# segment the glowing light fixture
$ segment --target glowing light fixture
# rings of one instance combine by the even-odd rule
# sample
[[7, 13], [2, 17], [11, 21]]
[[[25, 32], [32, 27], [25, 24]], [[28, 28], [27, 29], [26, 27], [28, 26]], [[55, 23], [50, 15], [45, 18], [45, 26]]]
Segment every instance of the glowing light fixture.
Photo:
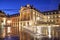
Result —
[[7, 23], [10, 24], [11, 22], [11, 20], [8, 20]]
[[48, 16], [48, 20], [50, 17], [51, 16]]
[[35, 12], [32, 13], [35, 14]]
[[37, 17], [37, 20], [40, 20], [40, 17]]

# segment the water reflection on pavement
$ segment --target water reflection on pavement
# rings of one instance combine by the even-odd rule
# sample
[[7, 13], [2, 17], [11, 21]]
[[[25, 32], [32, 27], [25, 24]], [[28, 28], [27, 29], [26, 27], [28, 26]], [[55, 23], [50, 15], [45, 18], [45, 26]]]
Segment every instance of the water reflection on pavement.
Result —
[[6, 40], [19, 40], [19, 36], [7, 36], [3, 39]]

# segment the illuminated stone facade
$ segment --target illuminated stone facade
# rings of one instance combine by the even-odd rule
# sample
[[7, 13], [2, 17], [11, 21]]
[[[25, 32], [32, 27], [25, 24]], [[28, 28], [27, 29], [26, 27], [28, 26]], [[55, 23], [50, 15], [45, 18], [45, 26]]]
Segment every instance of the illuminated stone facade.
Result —
[[8, 20], [12, 22], [9, 24], [7, 23], [7, 25], [11, 27], [11, 33], [9, 34], [14, 35], [20, 35], [18, 34], [19, 32], [19, 13], [11, 15], [7, 18], [7, 22], [8, 21]]
[[[4, 36], [5, 32], [4, 29], [5, 31], [5, 27], [4, 26], [6, 22], [6, 18], [5, 20], [6, 16], [5, 13], [2, 11], [0, 11], [0, 38]], [[4, 33], [3, 34], [3, 32], [4, 32]]]
[[[23, 26], [31, 25], [35, 25], [35, 23], [39, 23], [37, 24], [41, 23], [39, 24], [44, 23], [46, 22], [45, 18], [47, 17], [40, 12], [34, 8], [29, 5], [25, 6], [27, 7], [21, 7], [20, 14], [20, 22], [22, 22]], [[23, 23], [24, 22], [26, 23]]]
[[[44, 36], [49, 37], [49, 38], [52, 37], [53, 38], [53, 37], [58, 37], [60, 34], [58, 29], [60, 28], [60, 11], [59, 10], [55, 10], [55, 11], [41, 12], [40, 11], [29, 5], [26, 6], [24, 7], [21, 7], [21, 10], [20, 10], [20, 21], [19, 22], [20, 24], [19, 25], [20, 25], [20, 29], [22, 29], [20, 31], [22, 30], [22, 31], [26, 31], [31, 34], [30, 35], [33, 35], [34, 36], [38, 34], [38, 35], [44, 35]], [[20, 40], [25, 39], [23, 38]], [[36, 34], [33, 34], [33, 33], [36, 33]], [[32, 34], [31, 32], [33, 32]], [[22, 36], [21, 34], [20, 36]], [[31, 32], [28, 32], [31, 31]], [[30, 30], [28, 31], [28, 30]], [[27, 30], [26, 29], [27, 29]]]
[[46, 18], [47, 22], [54, 24], [58, 24], [57, 25], [59, 24], [60, 26], [60, 10], [55, 10], [51, 11], [43, 12], [43, 14], [47, 16], [47, 20]]
[[[27, 31], [29, 33], [29, 35], [31, 35], [32, 36], [33, 35], [33, 38], [35, 35], [43, 35], [47, 37], [58, 37], [60, 35], [60, 32], [57, 29], [59, 29], [60, 28], [60, 10], [54, 10], [54, 11], [46, 11], [46, 12], [41, 12], [33, 7], [34, 7], [28, 4], [28, 5], [25, 6], [24, 7], [21, 7], [21, 9], [19, 10], [20, 12], [19, 14], [14, 14], [14, 15], [11, 15], [6, 17], [6, 26], [10, 26], [12, 28], [8, 31], [9, 28], [5, 28], [5, 32], [10, 32], [10, 33], [6, 33], [6, 35], [11, 34], [11, 35], [20, 35], [21, 38], [19, 39], [22, 40], [23, 39], [24, 40], [24, 38], [22, 37], [25, 34], [23, 33], [23, 35], [22, 35], [21, 30], [23, 32]], [[5, 15], [3, 18], [5, 18], [6, 15], [5, 14], [2, 14], [2, 15]], [[2, 17], [0, 17], [1, 18], [1, 20], [0, 20], [1, 22], [0, 22], [1, 23], [2, 21], [1, 20], [2, 20]], [[10, 22], [9, 24], [8, 22]], [[27, 36], [30, 37], [30, 36]], [[33, 32], [31, 33], [31, 32]], [[1, 14], [0, 14], [1, 15]], [[9, 20], [9, 21], [8, 21]], [[8, 21], [8, 22], [7, 21]], [[11, 21], [11, 22], [10, 22]], [[11, 31], [11, 32], [10, 32]], [[29, 39], [28, 40], [29, 40]]]

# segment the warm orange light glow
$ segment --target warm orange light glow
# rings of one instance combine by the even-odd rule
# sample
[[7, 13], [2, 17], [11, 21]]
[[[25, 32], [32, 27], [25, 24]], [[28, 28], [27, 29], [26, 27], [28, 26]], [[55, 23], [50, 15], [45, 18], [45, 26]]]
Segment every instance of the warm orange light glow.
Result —
[[48, 26], [48, 29], [49, 35], [48, 35], [50, 39], [51, 37], [51, 26]]
[[7, 29], [7, 33], [10, 33], [11, 31], [11, 27], [8, 27]]
[[7, 23], [10, 24], [11, 22], [11, 20], [8, 20]]
[[6, 18], [3, 18], [3, 23], [5, 26], [6, 22]]
[[37, 20], [40, 20], [40, 17], [37, 17]]

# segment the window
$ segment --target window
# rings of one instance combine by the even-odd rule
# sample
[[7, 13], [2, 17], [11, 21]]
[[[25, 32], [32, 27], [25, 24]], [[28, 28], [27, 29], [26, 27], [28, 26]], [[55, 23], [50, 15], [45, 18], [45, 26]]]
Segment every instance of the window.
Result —
[[55, 13], [56, 15], [56, 12]]
[[53, 22], [53, 20], [50, 21]]
[[22, 23], [20, 23], [20, 26], [22, 26]]
[[58, 23], [58, 20], [57, 21]]
[[32, 22], [29, 22], [29, 26], [33, 25], [32, 24]]
[[27, 22], [28, 27], [29, 26], [29, 22]]
[[45, 16], [47, 13], [44, 13]]
[[56, 17], [59, 18], [59, 16]]
[[32, 13], [35, 14], [35, 12]]
[[50, 22], [50, 20], [47, 21]]
[[49, 16], [49, 13], [48, 14]]
[[50, 17], [51, 16], [48, 16], [48, 20]]
[[36, 16], [38, 16], [37, 12], [36, 11]]
[[50, 17], [53, 18], [53, 16]]
[[60, 19], [60, 14], [59, 17]]
[[53, 14], [53, 12], [50, 13]]
[[37, 17], [37, 20], [40, 20], [40, 17]]
[[24, 21], [23, 26], [25, 26], [25, 22]]
[[55, 17], [56, 18], [57, 18], [56, 14]]

